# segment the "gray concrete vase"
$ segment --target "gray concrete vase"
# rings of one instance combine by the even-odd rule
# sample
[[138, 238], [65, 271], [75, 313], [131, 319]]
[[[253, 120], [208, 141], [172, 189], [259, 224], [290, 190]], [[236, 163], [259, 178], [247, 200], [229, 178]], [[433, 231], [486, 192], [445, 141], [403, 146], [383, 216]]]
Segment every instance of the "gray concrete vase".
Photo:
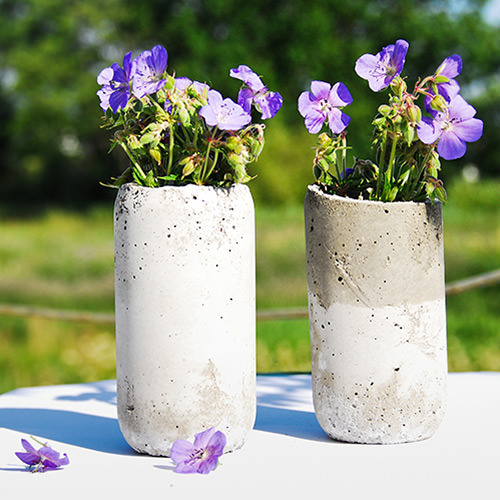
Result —
[[225, 433], [227, 438], [226, 452], [241, 447], [254, 424], [256, 412], [255, 303], [255, 246], [253, 201], [249, 189], [243, 185], [224, 188], [191, 185], [149, 188], [127, 183], [120, 188], [115, 203], [115, 292], [118, 420], [124, 437], [135, 450], [145, 454], [169, 456], [171, 446], [176, 439], [192, 440], [195, 434], [212, 427]]
[[444, 415], [447, 390], [447, 357], [442, 213], [440, 203], [395, 202], [391, 203], [357, 200], [324, 193], [318, 185], [310, 185], [307, 191], [305, 202], [305, 222], [313, 394], [314, 407], [319, 423], [331, 438], [349, 442], [389, 444], [417, 441], [428, 438], [435, 433]]

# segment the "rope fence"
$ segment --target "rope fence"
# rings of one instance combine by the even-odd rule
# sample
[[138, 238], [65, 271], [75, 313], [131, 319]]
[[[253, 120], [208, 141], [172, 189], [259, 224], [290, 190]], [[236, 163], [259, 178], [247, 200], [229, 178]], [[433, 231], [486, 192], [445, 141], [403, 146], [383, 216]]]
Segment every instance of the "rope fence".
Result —
[[[109, 324], [114, 323], [114, 314], [110, 313], [99, 313], [87, 311], [81, 311], [61, 310], [31, 306], [4, 304], [0, 304], [0, 316], [21, 317], [33, 317], [42, 318], [60, 321], [69, 321], [87, 323]], [[450, 283], [446, 285], [446, 295], [447, 297], [475, 289], [494, 285], [500, 283], [500, 269], [493, 271], [456, 281]], [[308, 314], [307, 308], [297, 308], [295, 309], [265, 310], [257, 311], [257, 321], [267, 321], [301, 319], [307, 318]]]

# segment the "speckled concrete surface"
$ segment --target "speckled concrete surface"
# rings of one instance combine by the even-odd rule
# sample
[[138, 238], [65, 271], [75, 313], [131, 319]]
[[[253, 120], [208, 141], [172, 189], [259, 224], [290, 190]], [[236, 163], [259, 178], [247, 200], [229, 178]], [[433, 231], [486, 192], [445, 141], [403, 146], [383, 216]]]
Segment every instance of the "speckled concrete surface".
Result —
[[196, 186], [149, 188], [128, 184], [120, 189], [115, 204], [115, 288], [117, 355], [117, 396], [120, 427], [130, 445], [138, 451], [154, 455], [167, 455], [174, 440], [181, 438], [191, 439], [194, 434], [213, 426], [227, 435], [227, 452], [240, 447], [254, 424], [256, 408], [255, 381], [255, 255], [253, 202], [248, 187], [240, 185], [228, 189]]
[[326, 195], [316, 186], [309, 186], [305, 203], [305, 221], [314, 406], [317, 417], [324, 430], [333, 438], [360, 443], [393, 443], [415, 441], [430, 437], [440, 424], [445, 409], [447, 364], [443, 244], [440, 204], [367, 202]]

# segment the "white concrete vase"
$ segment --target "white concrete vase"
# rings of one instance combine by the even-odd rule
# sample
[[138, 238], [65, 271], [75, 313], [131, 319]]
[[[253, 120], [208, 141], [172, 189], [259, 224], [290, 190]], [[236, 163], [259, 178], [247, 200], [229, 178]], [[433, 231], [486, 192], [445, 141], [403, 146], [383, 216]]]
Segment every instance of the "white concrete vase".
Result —
[[312, 371], [314, 408], [320, 425], [331, 438], [349, 442], [389, 444], [422, 440], [433, 436], [443, 417], [446, 403], [447, 361], [444, 266], [441, 205], [437, 203], [394, 202], [388, 203], [357, 200], [326, 194], [316, 185], [310, 185], [305, 198], [305, 220]]
[[167, 456], [175, 439], [192, 439], [193, 435], [213, 426], [227, 435], [226, 453], [241, 447], [255, 422], [256, 408], [255, 309], [255, 247], [253, 202], [249, 189], [244, 185], [222, 188], [193, 186], [149, 188], [127, 183], [119, 189], [115, 204], [115, 292], [118, 420], [124, 437], [136, 451], [147, 454]]

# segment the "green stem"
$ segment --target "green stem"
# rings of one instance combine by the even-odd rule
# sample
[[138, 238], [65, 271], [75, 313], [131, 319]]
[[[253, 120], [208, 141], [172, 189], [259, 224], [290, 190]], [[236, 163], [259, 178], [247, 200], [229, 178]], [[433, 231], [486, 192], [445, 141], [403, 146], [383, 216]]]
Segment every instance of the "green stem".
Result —
[[206, 175], [204, 181], [205, 181], [209, 178], [213, 171], [217, 163], [219, 153], [219, 149], [215, 149], [214, 159], [212, 162], [211, 168], [210, 169]]
[[424, 172], [430, 157], [432, 153], [432, 148], [429, 148], [428, 152], [427, 152], [425, 157], [420, 166], [417, 176], [416, 175], [412, 184], [410, 192], [412, 193], [412, 200], [418, 193], [418, 187], [422, 176]]
[[385, 176], [385, 160], [387, 141], [387, 132], [388, 131], [384, 130], [383, 135], [382, 146], [380, 151], [380, 155], [378, 160], [379, 166], [379, 171], [377, 180], [376, 191], [376, 199], [380, 199], [381, 197], [382, 180]]
[[210, 151], [211, 151], [212, 142], [215, 136], [217, 129], [217, 127], [215, 127], [211, 136], [208, 141], [208, 145], [205, 158], [202, 174], [200, 178], [201, 183], [204, 184], [207, 178], [211, 171], [211, 169], [207, 176], [207, 173], [208, 163]]
[[145, 179], [146, 175], [137, 161], [131, 152], [126, 145], [122, 142], [119, 143], [132, 163], [134, 168], [138, 171], [140, 175]]
[[174, 137], [174, 132], [173, 127], [171, 123], [169, 123], [169, 155], [167, 169], [167, 176], [169, 176], [170, 175], [173, 162]]
[[390, 182], [392, 181], [392, 173], [393, 171], [395, 158], [396, 150], [398, 139], [396, 135], [394, 135], [392, 142], [392, 144], [390, 156], [386, 175], [387, 180]]

